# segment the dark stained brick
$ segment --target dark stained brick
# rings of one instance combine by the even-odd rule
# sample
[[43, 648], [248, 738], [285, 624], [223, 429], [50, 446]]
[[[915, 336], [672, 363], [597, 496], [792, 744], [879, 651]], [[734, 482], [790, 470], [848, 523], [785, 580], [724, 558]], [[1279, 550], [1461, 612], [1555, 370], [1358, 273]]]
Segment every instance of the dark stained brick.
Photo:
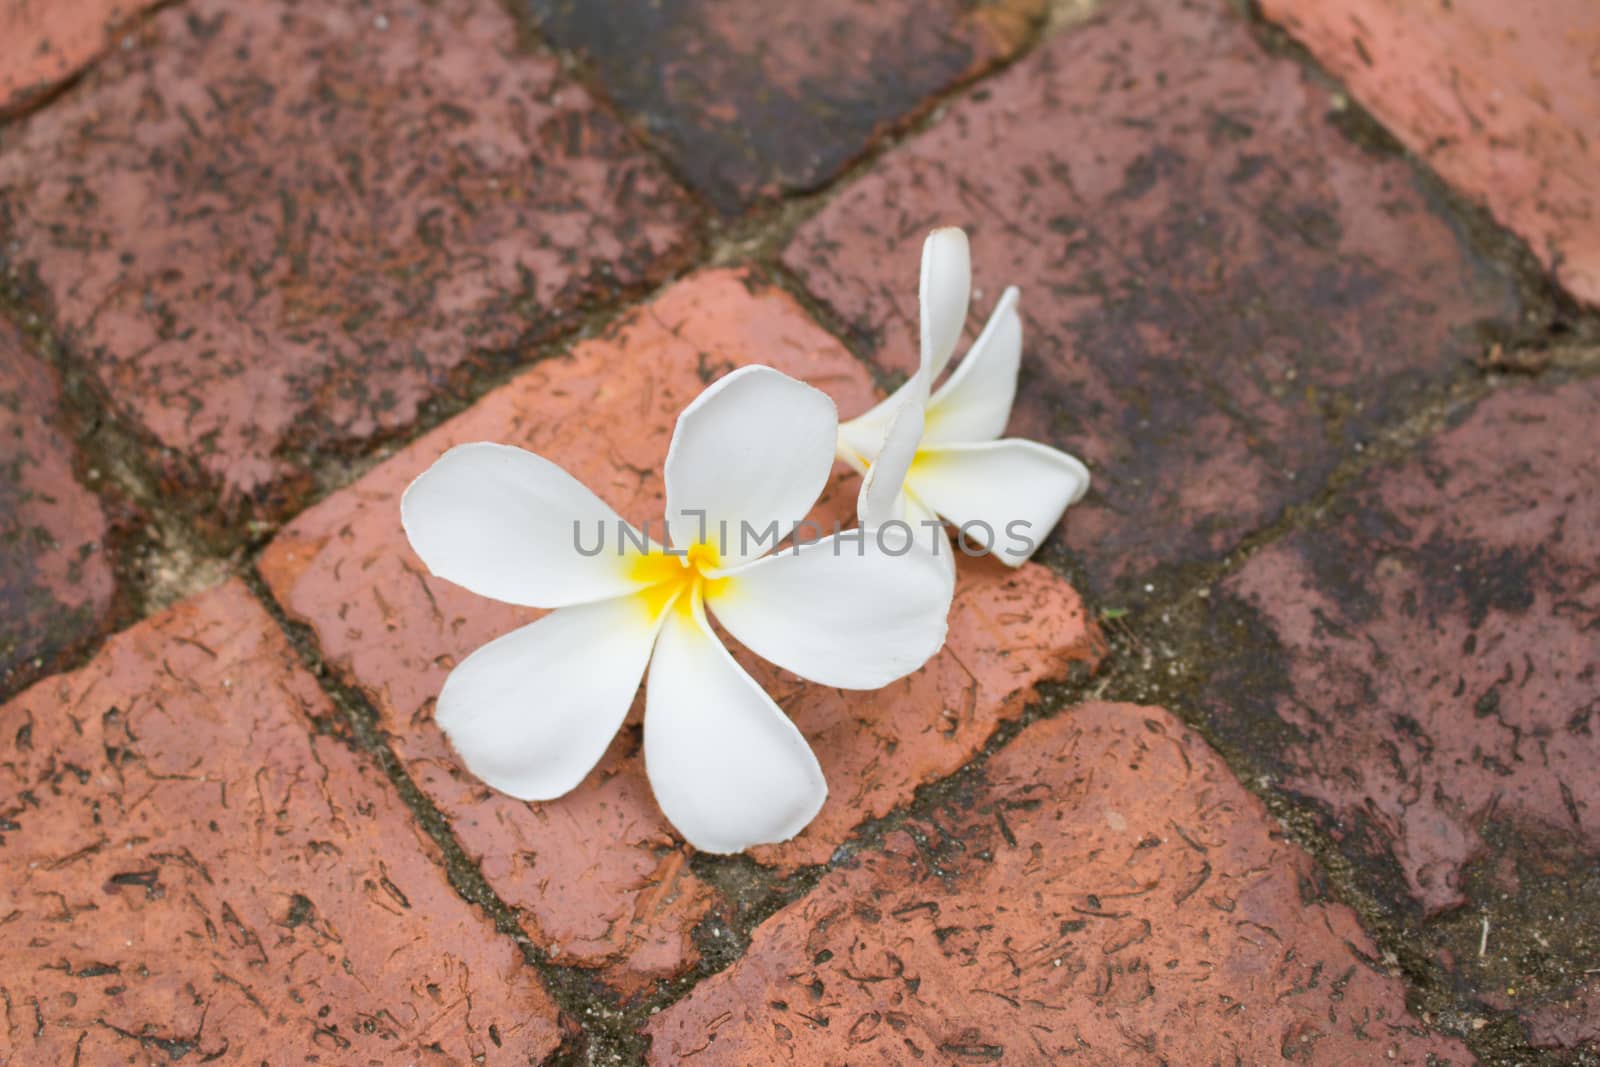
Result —
[[28, 352], [18, 331], [0, 318], [0, 694], [10, 690], [15, 682], [34, 675], [108, 623], [117, 587], [103, 546], [109, 525], [98, 498], [75, 480], [74, 450], [59, 421], [59, 385], [53, 372]]
[[1212, 559], [1316, 489], [1334, 464], [1427, 384], [1446, 377], [1482, 348], [1475, 325], [1516, 314], [1512, 285], [1466, 250], [1450, 220], [1434, 212], [1402, 161], [1375, 157], [1350, 142], [1330, 120], [1331, 95], [1289, 59], [1269, 56], [1221, 2], [1127, 0], [1053, 40], [955, 105], [928, 130], [899, 147], [800, 230], [783, 259], [887, 367], [906, 370], [915, 358], [917, 255], [927, 228], [959, 223], [972, 233], [976, 326], [1007, 284], [1020, 285], [1027, 332], [1022, 384], [1012, 432], [1062, 445], [1087, 460], [1097, 476], [1088, 499], [1066, 517], [1064, 543], [1085, 559], [1093, 585], [1137, 596], [1133, 579], [1160, 565]]
[[833, 177], [886, 129], [924, 109], [936, 94], [1014, 54], [1027, 42], [1046, 5], [1040, 0], [823, 0], [800, 3], [757, 3], [743, 0], [523, 0], [548, 39], [588, 56], [606, 92], [666, 150], [677, 169], [721, 211], [733, 213], [764, 196], [815, 189]]
[[[862, 411], [874, 397], [866, 370], [785, 295], [740, 272], [713, 270], [693, 274], [619, 321], [614, 329], [532, 369], [289, 523], [261, 558], [261, 572], [288, 614], [310, 625], [329, 662], [370, 696], [413, 780], [433, 799], [502, 899], [521, 909], [529, 935], [558, 961], [592, 968], [628, 996], [681, 973], [700, 959], [694, 929], [721, 905], [687, 862], [688, 850], [658, 811], [645, 778], [638, 725], [642, 699], [598, 768], [574, 791], [552, 802], [530, 804], [493, 792], [464, 769], [433, 721], [434, 699], [450, 668], [478, 646], [538, 614], [487, 600], [429, 575], [407, 546], [398, 519], [403, 488], [450, 446], [468, 441], [495, 440], [527, 447], [561, 464], [633, 522], [660, 521], [663, 493], [660, 472], [676, 416], [712, 380], [756, 357], [828, 391], [842, 407]], [[875, 693], [848, 693], [802, 682], [740, 651], [739, 658], [806, 735], [829, 781], [830, 795], [819, 816], [794, 841], [755, 850], [757, 860], [784, 871], [826, 861], [858, 825], [908, 802], [919, 785], [947, 776], [974, 757], [1001, 722], [1019, 716], [1041, 681], [1096, 666], [1105, 644], [1075, 591], [1041, 565], [1011, 571], [992, 561], [963, 559], [946, 648], [922, 670]], [[836, 518], [851, 522], [858, 480], [840, 472], [816, 515], [825, 530]]]
[[567, 322], [575, 309], [655, 280], [681, 255], [688, 233], [688, 200], [581, 88], [560, 77], [554, 59], [517, 52], [513, 23], [494, 0], [309, 4], [202, 1], [166, 10], [147, 24], [138, 44], [109, 58], [76, 90], [29, 120], [0, 153], [0, 259], [15, 279], [38, 283], [71, 350], [92, 369], [119, 414], [151, 437], [167, 475], [180, 486], [221, 486], [226, 520], [251, 501], [270, 515], [290, 506], [308, 480], [307, 450], [348, 448], [409, 425], [423, 402], [470, 368]]
[[1425, 1033], [1405, 1008], [1401, 983], [1372, 969], [1373, 947], [1349, 910], [1321, 898], [1309, 858], [1281, 838], [1261, 805], [1194, 734], [1160, 708], [1094, 703], [1028, 728], [990, 763], [964, 806], [941, 809], [938, 824], [912, 824], [946, 854], [929, 853], [901, 829], [758, 929], [744, 958], [650, 1021], [651, 1061], [660, 1064], [986, 1063], [1115, 1065], [1276, 1063], [1349, 1064], [1471, 1063], [1459, 1043]]
[[1422, 932], [1441, 946], [1441, 960], [1490, 1005], [1535, 1013], [1545, 1034], [1592, 1032], [1600, 1023], [1595, 997], [1577, 995], [1600, 944], [1600, 520], [1600, 472], [1595, 467], [1600, 381], [1552, 387], [1530, 386], [1498, 392], [1401, 466], [1371, 473], [1326, 525], [1298, 533], [1258, 554], [1224, 587], [1255, 620], [1254, 635], [1214, 677], [1211, 705], [1220, 730], [1273, 739], [1261, 754], [1286, 789], [1312, 801], [1397, 914], [1434, 919]]
[[1600, 1046], [1600, 983], [1591, 977], [1567, 999], [1541, 1006], [1530, 1019], [1528, 1028], [1530, 1041], [1536, 1048], [1576, 1048], [1586, 1043], [1592, 1046]]
[[335, 740], [315, 736], [309, 716], [331, 716], [335, 709], [298, 664], [277, 627], [241, 583], [233, 581], [118, 635], [82, 670], [40, 683], [0, 709], [0, 1010], [0, 1062], [22, 1064], [221, 1062], [448, 1063], [527, 1064], [551, 1054], [560, 1038], [555, 1007], [515, 945], [452, 890], [429, 838], [421, 832], [380, 771]]
[[1262, 0], [1261, 9], [1307, 46], [1410, 149], [1466, 194], [1488, 205], [1498, 219], [1518, 233], [1573, 294], [1592, 304], [1600, 304], [1600, 8], [1590, 0], [1528, 0], [1515, 4], [1486, 0], [1416, 3], [1405, 0]]

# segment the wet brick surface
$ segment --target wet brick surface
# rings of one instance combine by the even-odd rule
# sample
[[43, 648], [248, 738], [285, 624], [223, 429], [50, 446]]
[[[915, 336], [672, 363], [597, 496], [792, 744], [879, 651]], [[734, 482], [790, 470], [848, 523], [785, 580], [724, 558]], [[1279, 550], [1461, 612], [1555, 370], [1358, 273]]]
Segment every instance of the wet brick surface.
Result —
[[1600, 9], [1588, 0], [1540, 0], [1511, 6], [1494, 0], [1455, 0], [1425, 5], [1404, 0], [1262, 0], [1262, 10], [1305, 44], [1401, 141], [1459, 190], [1487, 205], [1501, 222], [1518, 233], [1573, 294], [1592, 304], [1600, 304]]
[[[660, 520], [662, 502], [659, 472], [676, 415], [709, 381], [755, 356], [830, 393], [848, 415], [865, 408], [873, 397], [864, 369], [784, 295], [736, 272], [710, 271], [681, 282], [606, 334], [528, 372], [289, 525], [262, 557], [262, 573], [289, 614], [310, 624], [331, 662], [374, 700], [411, 775], [436, 802], [500, 896], [523, 911], [534, 938], [559, 960], [598, 967], [625, 993], [681, 971], [699, 958], [692, 931], [715, 907], [714, 895], [685, 866], [685, 850], [655, 807], [644, 778], [636, 713], [595, 773], [566, 798], [534, 806], [491, 792], [458, 765], [432, 720], [433, 700], [451, 665], [481, 644], [536, 614], [489, 602], [428, 576], [407, 546], [399, 525], [398, 497], [408, 482], [451, 445], [481, 438], [522, 445], [556, 460], [634, 523]], [[1074, 591], [1039, 566], [1012, 573], [986, 561], [964, 561], [948, 647], [920, 674], [875, 693], [847, 694], [811, 686], [742, 657], [812, 742], [832, 786], [829, 801], [811, 827], [792, 843], [757, 850], [756, 857], [784, 869], [825, 861], [858, 823], [908, 801], [916, 784], [954, 772], [979, 749], [1001, 719], [1019, 714], [1040, 679], [1068, 677], [1074, 665], [1093, 666], [1105, 650]], [[857, 480], [841, 473], [826, 507], [840, 515], [853, 506]]]
[[1308, 80], [1294, 60], [1269, 56], [1222, 3], [1128, 1], [1060, 35], [949, 109], [940, 121], [891, 153], [802, 228], [783, 259], [884, 364], [904, 371], [915, 358], [917, 254], [924, 231], [938, 224], [962, 224], [973, 237], [975, 328], [1007, 284], [1020, 285], [1026, 328], [1023, 379], [1011, 432], [1056, 443], [1083, 457], [1098, 474], [1089, 497], [1065, 522], [1065, 544], [1085, 561], [1093, 586], [1135, 597], [1154, 566], [1212, 559], [1316, 490], [1331, 467], [1430, 382], [1448, 377], [1482, 348], [1476, 325], [1516, 313], [1510, 284], [1466, 251], [1450, 221], [1433, 212], [1402, 161], [1371, 156], [1332, 124], [1330, 91]]
[[291, 507], [309, 480], [307, 450], [337, 451], [407, 427], [424, 401], [470, 369], [561, 325], [563, 315], [657, 279], [686, 245], [690, 215], [686, 199], [581, 88], [561, 78], [554, 59], [515, 51], [515, 27], [493, 0], [317, 5], [199, 0], [150, 19], [137, 44], [100, 64], [81, 86], [7, 135], [0, 157], [0, 259], [14, 281], [38, 286], [70, 348], [91, 366], [112, 408], [150, 439], [172, 490], [221, 487], [225, 520], [250, 502], [269, 515]]
[[109, 619], [117, 586], [103, 547], [108, 521], [96, 496], [76, 481], [74, 450], [61, 421], [59, 384], [54, 373], [28, 351], [20, 333], [0, 318], [0, 696], [56, 660], [58, 656], [98, 633]]
[[[1470, 978], [1491, 1004], [1540, 1012], [1553, 1033], [1560, 1011], [1541, 1001], [1572, 998], [1600, 943], [1595, 872], [1600, 869], [1600, 741], [1600, 640], [1600, 478], [1593, 461], [1600, 410], [1600, 382], [1527, 387], [1498, 392], [1399, 467], [1369, 474], [1323, 528], [1294, 535], [1256, 555], [1224, 588], [1249, 607], [1230, 641], [1237, 658], [1214, 678], [1213, 715], [1274, 766], [1284, 788], [1315, 801], [1344, 845], [1402, 912], [1442, 913], [1443, 962]], [[1574, 1002], [1591, 1029], [1600, 1023], [1593, 996]]]
[[766, 194], [811, 190], [830, 179], [888, 128], [925, 108], [936, 94], [1010, 56], [1028, 41], [1046, 6], [1041, 0], [815, 0], [802, 4], [762, 4], [736, 0], [618, 0], [602, 5], [580, 0], [522, 0], [547, 39], [580, 52], [591, 62], [606, 92], [660, 145], [687, 180], [720, 210], [733, 213]]
[[556, 1048], [556, 1008], [513, 944], [453, 892], [432, 848], [379, 770], [335, 740], [313, 736], [310, 718], [333, 710], [259, 604], [235, 580], [115, 637], [84, 670], [45, 680], [0, 709], [0, 916], [0, 1062], [38, 1064], [162, 1063], [179, 1061], [280, 1062], [287, 1049], [321, 1062], [536, 1062]]
[[1076, 1063], [1099, 1065], [1294, 1062], [1319, 1064], [1472, 1062], [1464, 1047], [1425, 1034], [1405, 1009], [1400, 982], [1373, 972], [1373, 947], [1347, 909], [1322, 899], [1316, 872], [1302, 852], [1281, 840], [1259, 802], [1245, 793], [1213, 752], [1164, 709], [1094, 703], [1032, 726], [990, 763], [961, 803], [941, 809], [936, 821], [891, 833], [882, 848], [830, 873], [809, 896], [759, 927], [744, 958], [650, 1021], [653, 1064]]

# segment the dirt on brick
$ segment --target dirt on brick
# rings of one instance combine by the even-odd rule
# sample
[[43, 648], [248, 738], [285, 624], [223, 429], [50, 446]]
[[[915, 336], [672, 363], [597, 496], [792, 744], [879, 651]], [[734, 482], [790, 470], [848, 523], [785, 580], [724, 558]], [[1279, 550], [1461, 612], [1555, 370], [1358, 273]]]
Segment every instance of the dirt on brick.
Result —
[[57, 374], [33, 352], [24, 334], [0, 316], [0, 696], [58, 666], [103, 633], [116, 621], [121, 599], [108, 543], [117, 514], [104, 506], [90, 486], [79, 482], [80, 461], [71, 438]]
[[884, 134], [923, 113], [935, 96], [1013, 56], [1030, 42], [1045, 13], [1045, 0], [887, 0], [866, 5], [848, 0], [817, 0], [805, 5], [754, 5], [730, 0], [619, 0], [603, 7], [577, 0], [519, 0], [546, 39], [580, 54], [592, 69], [594, 83], [656, 144], [685, 182], [727, 217], [783, 194], [814, 191], [828, 182]]
[[942, 118], [895, 148], [800, 228], [783, 261], [882, 366], [905, 370], [914, 358], [916, 245], [904, 235], [947, 223], [967, 228], [974, 248], [975, 308], [981, 313], [1008, 283], [1021, 283], [1028, 352], [1012, 431], [1066, 448], [1116, 476], [1096, 485], [1062, 527], [1091, 590], [1136, 603], [1152, 571], [1220, 557], [1291, 508], [1313, 498], [1337, 465], [1376, 431], [1434, 393], [1470, 376], [1469, 360], [1516, 330], [1522, 307], [1515, 277], [1476, 249], [1398, 157], [1375, 158], [1350, 143], [1331, 121], [1335, 94], [1290, 58], [1263, 51], [1248, 24], [1211, 3], [1143, 4], [1136, 0], [1107, 7], [945, 109]]
[[216, 534], [298, 510], [315, 487], [308, 456], [359, 451], [405, 430], [456, 375], [502, 368], [585, 309], [646, 290], [694, 250], [696, 210], [665, 174], [551, 57], [519, 51], [512, 23], [493, 3], [401, 4], [380, 13], [357, 5], [232, 4], [204, 1], [163, 10], [63, 98], [8, 130], [0, 160], [0, 266], [43, 292], [52, 326], [73, 360], [91, 371], [109, 408], [141, 435], [164, 486], [190, 505], [190, 521]]

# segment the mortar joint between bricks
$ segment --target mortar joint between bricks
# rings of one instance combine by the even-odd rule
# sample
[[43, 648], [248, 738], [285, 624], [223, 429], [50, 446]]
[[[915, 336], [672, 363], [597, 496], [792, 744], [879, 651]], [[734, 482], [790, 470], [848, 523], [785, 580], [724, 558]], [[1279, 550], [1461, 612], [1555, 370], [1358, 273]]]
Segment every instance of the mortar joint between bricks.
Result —
[[629, 1006], [636, 1025], [642, 1028], [648, 1018], [684, 998], [697, 984], [739, 962], [757, 928], [772, 916], [806, 898], [829, 873], [852, 862], [859, 853], [879, 851], [887, 835], [904, 829], [935, 866], [945, 857], [921, 828], [936, 824], [939, 810], [958, 801], [962, 791], [975, 783], [992, 756], [1013, 742], [1029, 725], [1081, 704], [1100, 699], [1108, 684], [1099, 672], [1081, 676], [1039, 683], [1037, 696], [1013, 718], [1000, 723], [968, 762], [951, 773], [916, 787], [911, 798], [883, 815], [863, 821], [844, 839], [825, 863], [805, 865], [782, 876], [746, 857], [696, 856], [693, 861], [695, 873], [727, 897], [732, 895], [725, 887], [731, 871], [746, 875], [758, 870], [768, 892], [758, 905], [736, 918], [729, 932], [738, 941], [738, 952], [726, 960], [705, 959], [690, 972], [664, 984], [657, 992]]
[[[1103, 699], [1138, 704], [1158, 704], [1169, 709], [1217, 752], [1237, 780], [1263, 803], [1288, 840], [1305, 851], [1326, 877], [1332, 900], [1351, 909], [1379, 951], [1377, 958], [1362, 958], [1368, 968], [1399, 977], [1406, 989], [1408, 1008], [1434, 1028], [1462, 1039], [1484, 1063], [1496, 1067], [1572, 1066], [1572, 1060], [1530, 1047], [1514, 1010], [1490, 1009], [1460, 992], [1433, 954], [1415, 943], [1410, 926], [1369, 889], [1370, 879], [1352, 863], [1314, 810], [1276, 788], [1273, 775], [1263, 771], [1248, 754], [1219, 737], [1194, 695], [1207, 678], [1205, 658], [1184, 654], [1184, 649], [1205, 643], [1196, 639], [1197, 620], [1183, 619], [1176, 622], [1140, 621], [1137, 628], [1114, 632]], [[1152, 681], [1165, 661], [1146, 652], [1152, 647], [1183, 658], [1187, 677], [1174, 685], [1165, 677]], [[1153, 620], [1171, 612], [1150, 611]]]
[[122, 18], [106, 28], [105, 35], [107, 46], [100, 54], [67, 75], [32, 92], [25, 92], [21, 98], [0, 109], [0, 136], [11, 126], [19, 125], [75, 89], [116, 46], [121, 41], [138, 33], [140, 28], [166, 9], [179, 6], [186, 0], [149, 0], [141, 9]]
[[[1212, 588], [1259, 548], [1291, 533], [1314, 530], [1325, 517], [1332, 500], [1347, 494], [1366, 469], [1404, 459], [1456, 414], [1480, 402], [1496, 389], [1515, 385], [1468, 378], [1388, 426], [1385, 443], [1347, 461], [1329, 477], [1317, 499], [1292, 510], [1279, 522], [1256, 532], [1248, 543], [1218, 562], [1180, 570], [1178, 581], [1162, 583], [1162, 594], [1106, 628], [1111, 647], [1092, 698], [1168, 708], [1216, 751], [1238, 781], [1264, 804], [1290, 841], [1304, 850], [1327, 877], [1332, 899], [1352, 909], [1378, 949], [1378, 957], [1364, 961], [1371, 968], [1396, 975], [1405, 985], [1409, 1007], [1433, 1027], [1462, 1039], [1483, 1062], [1492, 1065], [1572, 1064], [1572, 1060], [1530, 1047], [1515, 1011], [1484, 1006], [1459, 989], [1427, 946], [1419, 943], [1410, 917], [1399, 913], [1372, 889], [1370, 876], [1347, 857], [1317, 809], [1278, 788], [1276, 768], [1264, 765], [1256, 754], [1220, 735], [1201, 698], [1218, 662], [1211, 616]], [[971, 772], [977, 760], [951, 778]]]
[[1444, 216], [1459, 220], [1469, 243], [1486, 261], [1503, 270], [1516, 282], [1524, 313], [1518, 329], [1494, 342], [1509, 348], [1543, 348], [1561, 340], [1600, 345], [1600, 308], [1585, 307], [1561, 287], [1551, 272], [1545, 269], [1523, 238], [1496, 220], [1488, 209], [1447, 183], [1428, 162], [1409, 150], [1305, 46], [1263, 12], [1259, 0], [1227, 0], [1245, 21], [1264, 50], [1294, 60], [1310, 80], [1335, 92], [1335, 111], [1328, 117], [1352, 143], [1368, 152], [1403, 159], [1427, 199], [1445, 208]]
[[[213, 552], [192, 535], [185, 508], [154, 488], [159, 480], [148, 461], [153, 445], [124, 423], [100, 384], [54, 330], [50, 305], [41, 288], [23, 272], [7, 269], [0, 273], [0, 315], [15, 326], [25, 353], [47, 367], [59, 384], [56, 420], [71, 445], [74, 479], [96, 497], [108, 521], [100, 547], [113, 573], [115, 591], [104, 634], [48, 665], [53, 673], [85, 664], [108, 636], [190, 594], [220, 582], [238, 562]], [[28, 674], [11, 680], [25, 682]]]
[[512, 939], [527, 965], [534, 969], [566, 1018], [578, 1028], [581, 1039], [564, 1043], [551, 1058], [553, 1064], [580, 1063], [611, 1067], [640, 1062], [644, 1039], [637, 1031], [635, 1012], [623, 1009], [620, 997], [585, 968], [553, 963], [523, 929], [516, 909], [505, 902], [485, 879], [479, 867], [455, 837], [448, 820], [414, 781], [385, 738], [379, 711], [361, 691], [346, 681], [335, 667], [324, 660], [309, 628], [289, 617], [253, 565], [242, 576], [256, 598], [278, 626], [304, 668], [322, 688], [341, 717], [341, 723], [326, 725], [349, 730], [349, 743], [376, 762], [420, 826], [437, 847], [446, 878], [457, 895], [489, 916], [498, 934]]

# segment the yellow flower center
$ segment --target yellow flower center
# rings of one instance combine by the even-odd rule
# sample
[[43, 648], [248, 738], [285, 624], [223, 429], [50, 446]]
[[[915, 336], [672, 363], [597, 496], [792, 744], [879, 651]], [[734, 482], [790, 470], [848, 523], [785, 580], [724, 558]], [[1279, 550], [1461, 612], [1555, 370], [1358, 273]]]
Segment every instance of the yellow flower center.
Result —
[[721, 568], [720, 556], [713, 544], [701, 542], [691, 546], [681, 553], [656, 550], [635, 556], [630, 563], [630, 576], [645, 587], [638, 595], [652, 621], [671, 605], [686, 616], [691, 615], [694, 599], [716, 594], [725, 589], [732, 578], [707, 578], [707, 573]]
[[915, 454], [911, 463], [908, 468], [906, 477], [908, 482], [920, 474], [925, 475], [935, 468], [940, 458], [928, 451], [919, 449]]

